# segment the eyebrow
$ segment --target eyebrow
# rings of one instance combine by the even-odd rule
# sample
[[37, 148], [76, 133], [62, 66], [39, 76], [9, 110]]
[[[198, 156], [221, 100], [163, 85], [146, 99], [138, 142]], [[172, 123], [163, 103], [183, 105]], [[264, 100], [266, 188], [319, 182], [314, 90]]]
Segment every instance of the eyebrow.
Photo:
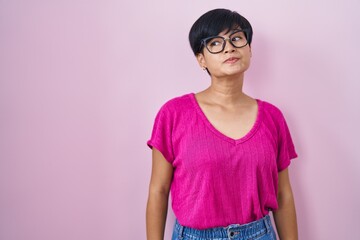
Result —
[[[231, 29], [229, 30], [225, 33], [223, 34], [225, 35], [230, 34], [230, 35], [237, 31], [241, 30], [244, 31], [242, 28], [238, 27], [238, 28]], [[220, 33], [216, 36], [220, 36], [221, 31]], [[225, 31], [224, 29], [222, 32]]]

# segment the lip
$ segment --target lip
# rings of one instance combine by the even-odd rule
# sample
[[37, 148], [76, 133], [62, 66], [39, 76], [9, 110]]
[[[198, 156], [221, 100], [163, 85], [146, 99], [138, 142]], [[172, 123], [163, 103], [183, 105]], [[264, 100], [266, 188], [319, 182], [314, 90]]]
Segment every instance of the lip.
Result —
[[227, 59], [223, 62], [226, 63], [230, 63], [231, 64], [236, 62], [240, 59], [236, 57], [231, 57]]

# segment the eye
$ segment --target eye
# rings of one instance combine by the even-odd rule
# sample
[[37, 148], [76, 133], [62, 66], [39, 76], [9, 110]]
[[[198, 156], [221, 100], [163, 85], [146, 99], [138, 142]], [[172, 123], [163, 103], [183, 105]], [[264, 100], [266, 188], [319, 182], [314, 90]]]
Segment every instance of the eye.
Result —
[[222, 44], [218, 39], [214, 39], [212, 40], [208, 43], [210, 46], [218, 46]]
[[238, 41], [242, 40], [244, 38], [240, 36], [235, 36], [231, 38], [231, 41], [235, 42]]
[[246, 38], [244, 32], [240, 31], [238, 32], [234, 32], [230, 37], [232, 42], [244, 41]]

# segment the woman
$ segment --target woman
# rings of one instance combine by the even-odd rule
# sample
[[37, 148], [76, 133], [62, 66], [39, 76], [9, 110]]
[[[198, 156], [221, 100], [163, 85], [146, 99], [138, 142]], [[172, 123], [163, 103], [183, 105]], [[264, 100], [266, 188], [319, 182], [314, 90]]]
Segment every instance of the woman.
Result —
[[291, 160], [297, 156], [286, 122], [280, 110], [272, 104], [246, 95], [242, 90], [245, 71], [249, 68], [251, 56], [252, 27], [246, 19], [237, 13], [224, 9], [215, 9], [204, 14], [193, 25], [189, 34], [190, 44], [201, 68], [207, 71], [212, 81], [208, 88], [198, 93], [190, 93], [170, 99], [160, 109], [156, 117], [151, 137], [147, 144], [152, 150], [153, 166], [147, 206], [147, 240], [163, 240], [166, 219], [169, 193], [171, 188], [172, 206], [176, 219], [172, 239], [197, 239], [201, 240], [218, 239], [277, 239], [268, 212], [273, 211], [275, 223], [280, 239], [284, 240], [297, 239], [297, 227], [294, 201], [288, 174], [288, 167]]

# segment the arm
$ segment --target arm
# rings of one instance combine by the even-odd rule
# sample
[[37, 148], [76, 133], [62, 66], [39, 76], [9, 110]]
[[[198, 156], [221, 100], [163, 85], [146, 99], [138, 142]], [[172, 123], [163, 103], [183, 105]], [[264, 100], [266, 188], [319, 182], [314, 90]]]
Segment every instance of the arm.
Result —
[[284, 171], [279, 172], [278, 193], [277, 197], [279, 208], [273, 212], [275, 222], [278, 234], [281, 240], [298, 240], [297, 222], [296, 217], [295, 205], [293, 195], [289, 178], [288, 170], [287, 167]]
[[171, 183], [173, 172], [173, 168], [172, 166], [157, 149], [153, 147], [152, 154], [152, 171], [150, 183], [149, 188], [149, 192], [146, 213], [146, 218], [147, 240], [164, 240], [164, 232], [167, 214], [168, 204], [169, 191]]

